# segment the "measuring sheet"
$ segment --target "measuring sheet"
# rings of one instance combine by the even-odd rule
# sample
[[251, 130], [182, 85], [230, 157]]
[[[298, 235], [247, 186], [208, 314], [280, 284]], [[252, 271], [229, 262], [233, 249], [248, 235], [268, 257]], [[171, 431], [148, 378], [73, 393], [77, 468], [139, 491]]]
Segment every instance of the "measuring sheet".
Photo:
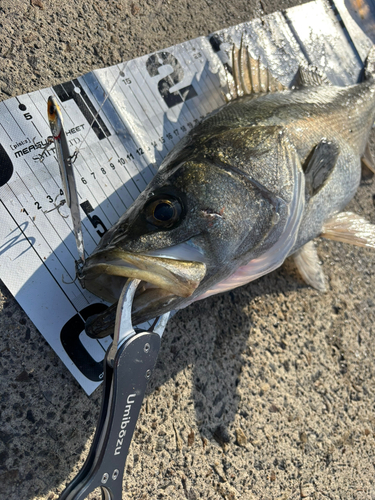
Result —
[[162, 160], [178, 141], [208, 114], [224, 104], [225, 80], [224, 66], [231, 68], [230, 52], [233, 43], [239, 45], [242, 35], [254, 58], [259, 58], [284, 85], [292, 86], [300, 61], [306, 61], [324, 70], [331, 81], [339, 86], [357, 83], [367, 51], [373, 43], [361, 30], [371, 31], [371, 25], [343, 0], [330, 4], [319, 0], [218, 32], [208, 37], [202, 37], [114, 66], [95, 71], [65, 83], [0, 102], [0, 277], [49, 343], [87, 393], [91, 393], [101, 381], [103, 374], [102, 361], [111, 339], [91, 340], [84, 332], [84, 322], [90, 316], [106, 309], [107, 304], [83, 289], [75, 278], [75, 260], [78, 256], [68, 207], [61, 204], [64, 195], [54, 148], [44, 151], [50, 131], [47, 116], [47, 100], [50, 95], [56, 96], [61, 106], [71, 153], [79, 151], [74, 165], [82, 219], [85, 248], [88, 254], [94, 250], [102, 235], [114, 224], [151, 180]]

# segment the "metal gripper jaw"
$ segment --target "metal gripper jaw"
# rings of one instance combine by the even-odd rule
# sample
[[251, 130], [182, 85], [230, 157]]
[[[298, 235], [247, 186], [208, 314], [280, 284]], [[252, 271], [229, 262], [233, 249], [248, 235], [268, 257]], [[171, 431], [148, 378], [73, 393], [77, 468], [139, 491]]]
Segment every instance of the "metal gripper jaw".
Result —
[[116, 322], [113, 342], [106, 355], [104, 362], [104, 385], [101, 411], [94, 439], [87, 459], [82, 469], [62, 493], [59, 500], [82, 500], [97, 487], [101, 487], [102, 495], [102, 500], [122, 500], [122, 481], [126, 459], [148, 382], [154, 369], [160, 347], [161, 339], [165, 326], [169, 317], [169, 313], [159, 317], [149, 331], [135, 331], [131, 323], [131, 308], [134, 296], [139, 280], [128, 280], [121, 295], [117, 309]]

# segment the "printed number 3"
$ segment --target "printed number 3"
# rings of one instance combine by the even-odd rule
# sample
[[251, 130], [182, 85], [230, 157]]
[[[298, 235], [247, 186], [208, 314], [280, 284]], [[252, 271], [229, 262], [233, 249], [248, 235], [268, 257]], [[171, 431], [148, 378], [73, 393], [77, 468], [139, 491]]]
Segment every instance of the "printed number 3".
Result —
[[184, 77], [184, 72], [182, 67], [178, 60], [170, 52], [160, 52], [151, 55], [146, 62], [146, 69], [151, 77], [157, 76], [159, 73], [159, 68], [164, 65], [170, 65], [173, 71], [167, 76], [158, 81], [158, 90], [168, 107], [170, 108], [187, 100], [198, 95], [192, 85], [190, 85], [174, 92], [170, 92], [170, 88], [182, 81]]

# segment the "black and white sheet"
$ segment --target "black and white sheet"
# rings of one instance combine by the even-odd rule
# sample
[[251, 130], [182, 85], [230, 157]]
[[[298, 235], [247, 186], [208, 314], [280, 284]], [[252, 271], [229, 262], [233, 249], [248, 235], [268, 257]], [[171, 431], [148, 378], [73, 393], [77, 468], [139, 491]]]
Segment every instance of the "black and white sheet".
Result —
[[[96, 388], [103, 376], [102, 361], [111, 339], [91, 340], [84, 333], [84, 320], [91, 315], [104, 310], [108, 306], [86, 291], [75, 280], [75, 261], [77, 254], [70, 216], [66, 205], [59, 205], [64, 196], [54, 149], [50, 148], [42, 155], [50, 131], [47, 116], [47, 98], [54, 94], [61, 104], [65, 128], [72, 153], [78, 151], [74, 166], [83, 222], [85, 249], [90, 254], [106, 230], [115, 223], [152, 178], [164, 157], [186, 133], [208, 114], [224, 104], [225, 66], [231, 67], [230, 52], [233, 43], [239, 45], [242, 35], [253, 56], [260, 59], [283, 84], [292, 86], [300, 61], [306, 61], [320, 67], [334, 84], [343, 85], [355, 83], [358, 79], [367, 53], [372, 44], [372, 4], [369, 4], [368, 24], [343, 0], [329, 3], [316, 1], [202, 37], [114, 66], [94, 71], [68, 82], [0, 102], [0, 276], [34, 323], [88, 394]], [[371, 38], [363, 33], [364, 28]]]

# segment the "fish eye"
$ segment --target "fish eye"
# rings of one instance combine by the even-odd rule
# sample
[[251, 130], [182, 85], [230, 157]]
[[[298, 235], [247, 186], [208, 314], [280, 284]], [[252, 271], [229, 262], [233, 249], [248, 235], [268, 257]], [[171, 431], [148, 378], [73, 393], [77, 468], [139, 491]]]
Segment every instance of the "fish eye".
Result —
[[171, 198], [161, 198], [151, 202], [146, 208], [147, 216], [147, 220], [152, 224], [159, 227], [163, 227], [167, 228], [172, 226], [179, 219], [181, 212], [181, 206], [179, 202], [175, 199]]

